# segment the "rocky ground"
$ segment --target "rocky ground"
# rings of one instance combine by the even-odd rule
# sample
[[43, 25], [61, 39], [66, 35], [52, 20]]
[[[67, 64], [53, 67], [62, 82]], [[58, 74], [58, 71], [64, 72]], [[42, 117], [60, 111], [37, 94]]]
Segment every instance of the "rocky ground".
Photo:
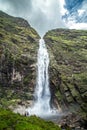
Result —
[[59, 124], [62, 129], [66, 129], [75, 130], [86, 130], [87, 128], [87, 121], [82, 119], [79, 115], [76, 115], [76, 113], [68, 113], [67, 115], [63, 116], [62, 117], [59, 121], [55, 122], [58, 124]]

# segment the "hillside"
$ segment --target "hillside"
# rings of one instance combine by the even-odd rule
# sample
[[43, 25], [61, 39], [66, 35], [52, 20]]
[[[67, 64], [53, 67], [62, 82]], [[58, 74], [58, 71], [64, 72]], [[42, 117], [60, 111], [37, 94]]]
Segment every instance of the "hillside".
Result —
[[[21, 18], [13, 17], [6, 14], [1, 11], [0, 12], [0, 107], [5, 108], [10, 108], [12, 109], [16, 107], [16, 105], [25, 106], [25, 107], [29, 106], [33, 99], [34, 89], [36, 82], [36, 68], [37, 58], [38, 44], [40, 37], [36, 31], [31, 27], [27, 21]], [[50, 59], [49, 72], [50, 87], [51, 93], [51, 106], [56, 105], [54, 106], [59, 107], [61, 108], [63, 112], [68, 111], [74, 112], [76, 115], [80, 115], [83, 122], [87, 121], [87, 31], [81, 30], [56, 29], [47, 32], [44, 37], [45, 42], [48, 50]], [[72, 119], [70, 119], [71, 121], [72, 123]], [[3, 109], [2, 112], [0, 113], [3, 113]]]
[[39, 36], [35, 30], [31, 27], [27, 21], [21, 18], [18, 18], [10, 16], [0, 11], [0, 100], [0, 105], [6, 107], [10, 105], [10, 104], [21, 103], [21, 101], [26, 100], [24, 99], [29, 100], [33, 98], [33, 89], [35, 85], [36, 77], [36, 68], [37, 52], [38, 46]]
[[18, 130], [45, 130], [43, 129], [48, 130], [61, 130], [61, 128], [60, 128], [52, 122], [50, 121], [45, 121], [35, 116], [28, 117], [22, 116], [18, 114], [13, 113], [9, 110], [6, 110], [0, 109], [0, 130], [5, 130], [3, 129], [8, 130], [15, 130], [13, 129]]
[[79, 30], [58, 29], [57, 29], [49, 31], [48, 31], [44, 37], [45, 41], [47, 45], [50, 57], [49, 76], [50, 74], [50, 83], [52, 95], [52, 102], [55, 102], [56, 106], [58, 104], [56, 103], [57, 101], [64, 111], [67, 108], [71, 107], [69, 106], [73, 106], [75, 107], [75, 111], [79, 106], [81, 110], [80, 112], [82, 111], [86, 113], [87, 113], [87, 31]]

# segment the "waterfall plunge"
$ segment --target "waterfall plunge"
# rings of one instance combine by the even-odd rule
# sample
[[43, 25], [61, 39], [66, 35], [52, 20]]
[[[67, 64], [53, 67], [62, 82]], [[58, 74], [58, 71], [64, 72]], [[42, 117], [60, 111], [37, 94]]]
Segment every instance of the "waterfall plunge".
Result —
[[50, 97], [49, 82], [48, 68], [49, 64], [49, 57], [45, 44], [43, 39], [40, 39], [39, 43], [38, 58], [38, 68], [37, 83], [35, 93], [36, 102], [38, 109], [39, 110], [43, 112], [48, 111], [50, 111]]
[[30, 115], [34, 115], [34, 114], [41, 117], [53, 115], [52, 114], [56, 112], [52, 112], [56, 110], [51, 109], [50, 104], [50, 100], [51, 96], [49, 86], [49, 76], [48, 71], [49, 61], [49, 57], [45, 44], [44, 40], [41, 38], [39, 42], [38, 58], [37, 60], [38, 60], [37, 64], [38, 68], [37, 75], [37, 82], [35, 92], [35, 101], [33, 106], [27, 109], [27, 111], [29, 114]]

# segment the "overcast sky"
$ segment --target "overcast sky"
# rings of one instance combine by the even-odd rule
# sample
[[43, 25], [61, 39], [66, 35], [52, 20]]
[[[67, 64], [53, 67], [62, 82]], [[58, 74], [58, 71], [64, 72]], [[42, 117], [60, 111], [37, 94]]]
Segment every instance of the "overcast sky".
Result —
[[[77, 22], [76, 19], [79, 18], [85, 12], [87, 14], [86, 8], [87, 2], [87, 0], [0, 0], [0, 10], [2, 10], [7, 13], [11, 15], [25, 18], [31, 25], [33, 27], [37, 30], [40, 35], [42, 35], [47, 31], [56, 28], [73, 28], [73, 27], [78, 29], [79, 27], [84, 29], [85, 26], [85, 28], [87, 27], [87, 23], [83, 21]], [[79, 11], [78, 13], [76, 12]], [[75, 14], [79, 14], [77, 15]], [[76, 18], [74, 17], [76, 16]], [[79, 25], [80, 23], [80, 27]]]

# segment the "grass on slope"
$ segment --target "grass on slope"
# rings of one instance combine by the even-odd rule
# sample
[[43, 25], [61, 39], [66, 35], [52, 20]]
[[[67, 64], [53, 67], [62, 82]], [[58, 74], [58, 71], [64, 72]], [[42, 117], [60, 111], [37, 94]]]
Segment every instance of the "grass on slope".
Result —
[[7, 110], [0, 109], [0, 130], [61, 130], [61, 128], [60, 128], [56, 125], [53, 123], [49, 121], [44, 121], [44, 120], [39, 118], [35, 116], [28, 117], [22, 116], [18, 114], [12, 113], [11, 111]]

